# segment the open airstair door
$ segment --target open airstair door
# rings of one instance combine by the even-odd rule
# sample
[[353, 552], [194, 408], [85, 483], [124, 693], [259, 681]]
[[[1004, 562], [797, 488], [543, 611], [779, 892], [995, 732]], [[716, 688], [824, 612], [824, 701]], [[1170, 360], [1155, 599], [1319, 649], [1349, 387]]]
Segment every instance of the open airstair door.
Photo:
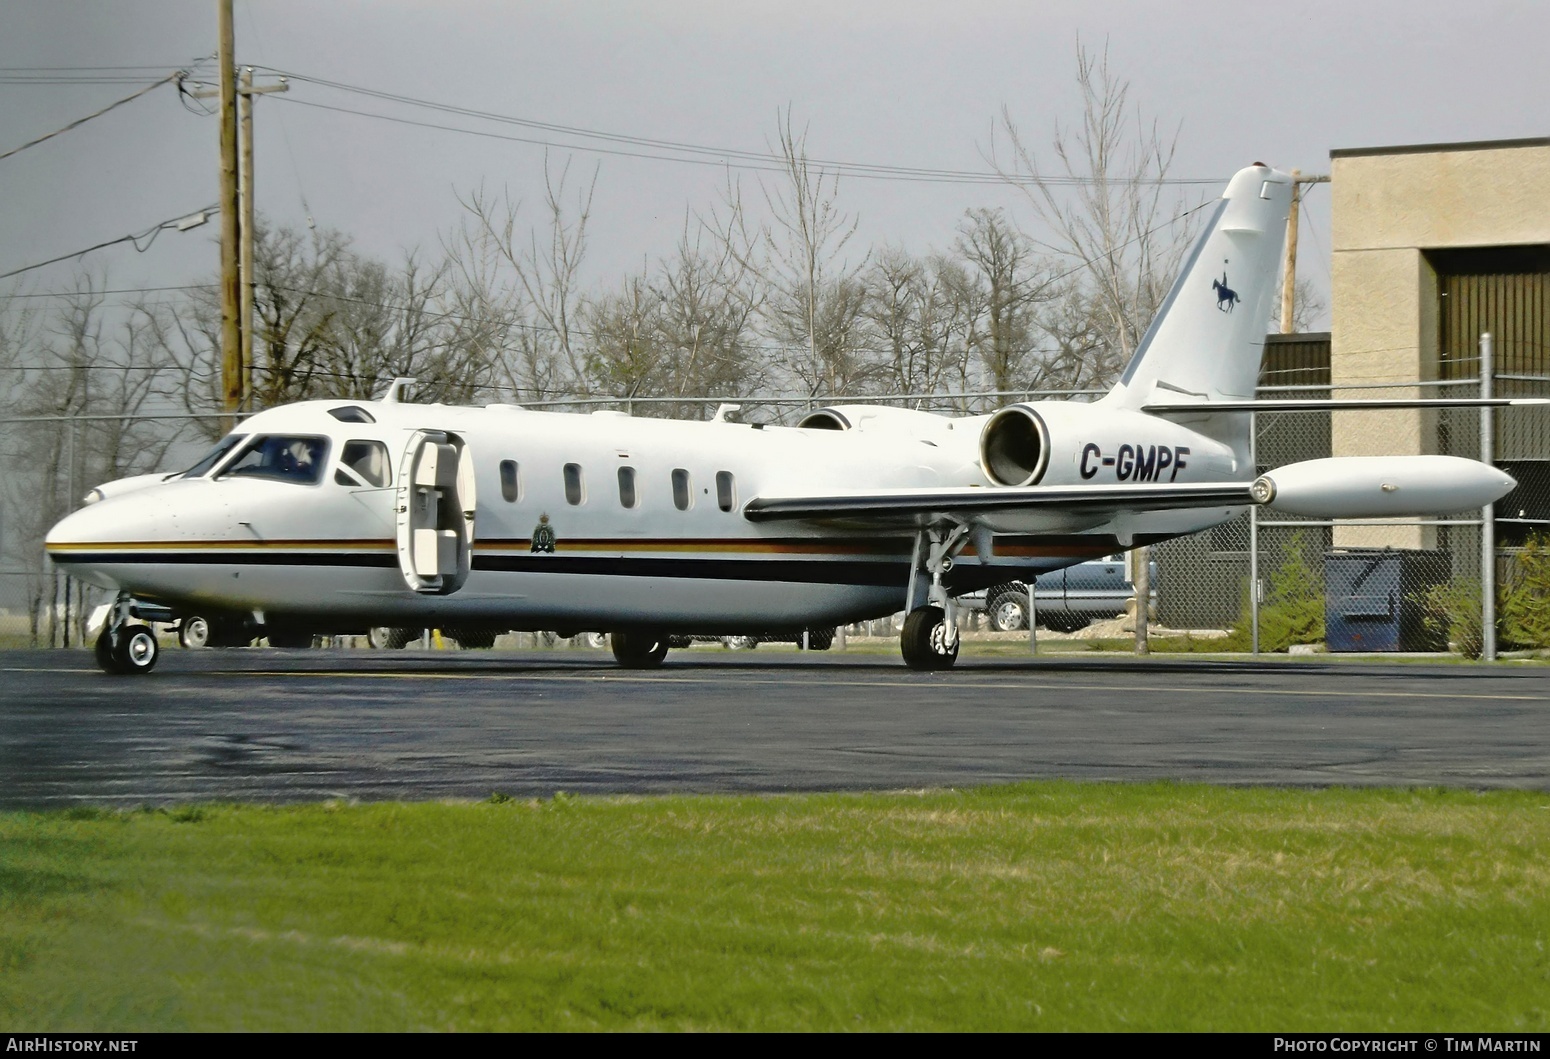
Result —
[[468, 578], [471, 562], [476, 502], [472, 456], [460, 436], [440, 431], [416, 430], [405, 449], [395, 503], [397, 548], [400, 568], [408, 588], [424, 594], [449, 594], [458, 590]]

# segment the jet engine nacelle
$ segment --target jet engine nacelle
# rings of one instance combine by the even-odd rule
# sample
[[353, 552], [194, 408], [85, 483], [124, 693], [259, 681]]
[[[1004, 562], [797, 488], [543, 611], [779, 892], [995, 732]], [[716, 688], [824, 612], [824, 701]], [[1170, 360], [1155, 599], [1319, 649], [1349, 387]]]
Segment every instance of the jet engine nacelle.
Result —
[[978, 463], [989, 482], [1003, 486], [1111, 485], [1241, 480], [1238, 461], [1229, 446], [1174, 422], [1135, 411], [1068, 402], [1009, 405], [986, 419], [978, 437]]
[[1423, 455], [1378, 457], [1335, 457], [1291, 464], [1263, 475], [1254, 482], [1250, 491], [1257, 502], [1282, 513], [1323, 518], [1370, 518], [1439, 515], [1478, 509], [1506, 495], [1518, 484], [1512, 477], [1490, 465], [1460, 457]]
[[876, 405], [836, 405], [818, 409], [808, 413], [796, 424], [798, 428], [864, 432], [885, 430], [901, 432], [911, 436], [933, 436], [952, 429], [955, 421], [948, 417], [919, 410]]

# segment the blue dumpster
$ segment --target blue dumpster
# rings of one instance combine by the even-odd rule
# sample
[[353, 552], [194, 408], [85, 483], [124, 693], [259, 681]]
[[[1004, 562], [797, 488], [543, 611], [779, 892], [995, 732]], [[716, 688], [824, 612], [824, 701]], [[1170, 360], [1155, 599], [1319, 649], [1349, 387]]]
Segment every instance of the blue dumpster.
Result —
[[1428, 632], [1425, 625], [1422, 598], [1429, 588], [1448, 578], [1449, 553], [1439, 550], [1349, 549], [1325, 553], [1326, 644], [1330, 652], [1438, 651], [1446, 649], [1445, 634]]

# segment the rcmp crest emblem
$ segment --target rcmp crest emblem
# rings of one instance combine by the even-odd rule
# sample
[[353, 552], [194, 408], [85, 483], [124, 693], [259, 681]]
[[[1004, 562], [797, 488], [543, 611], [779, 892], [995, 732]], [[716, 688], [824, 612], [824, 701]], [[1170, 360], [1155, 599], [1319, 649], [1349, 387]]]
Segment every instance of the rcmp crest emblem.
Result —
[[547, 514], [542, 514], [531, 538], [531, 552], [553, 554], [556, 549], [556, 536]]

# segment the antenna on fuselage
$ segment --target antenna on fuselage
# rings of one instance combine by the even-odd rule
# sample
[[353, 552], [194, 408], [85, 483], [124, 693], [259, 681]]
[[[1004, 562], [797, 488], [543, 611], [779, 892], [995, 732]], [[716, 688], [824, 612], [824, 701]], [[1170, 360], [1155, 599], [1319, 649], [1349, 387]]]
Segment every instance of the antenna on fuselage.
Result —
[[742, 406], [740, 404], [728, 403], [721, 403], [712, 418], [710, 422], [725, 422], [727, 413], [740, 411]]
[[405, 403], [403, 393], [405, 388], [418, 382], [416, 378], [400, 377], [394, 379], [381, 400], [385, 404]]

